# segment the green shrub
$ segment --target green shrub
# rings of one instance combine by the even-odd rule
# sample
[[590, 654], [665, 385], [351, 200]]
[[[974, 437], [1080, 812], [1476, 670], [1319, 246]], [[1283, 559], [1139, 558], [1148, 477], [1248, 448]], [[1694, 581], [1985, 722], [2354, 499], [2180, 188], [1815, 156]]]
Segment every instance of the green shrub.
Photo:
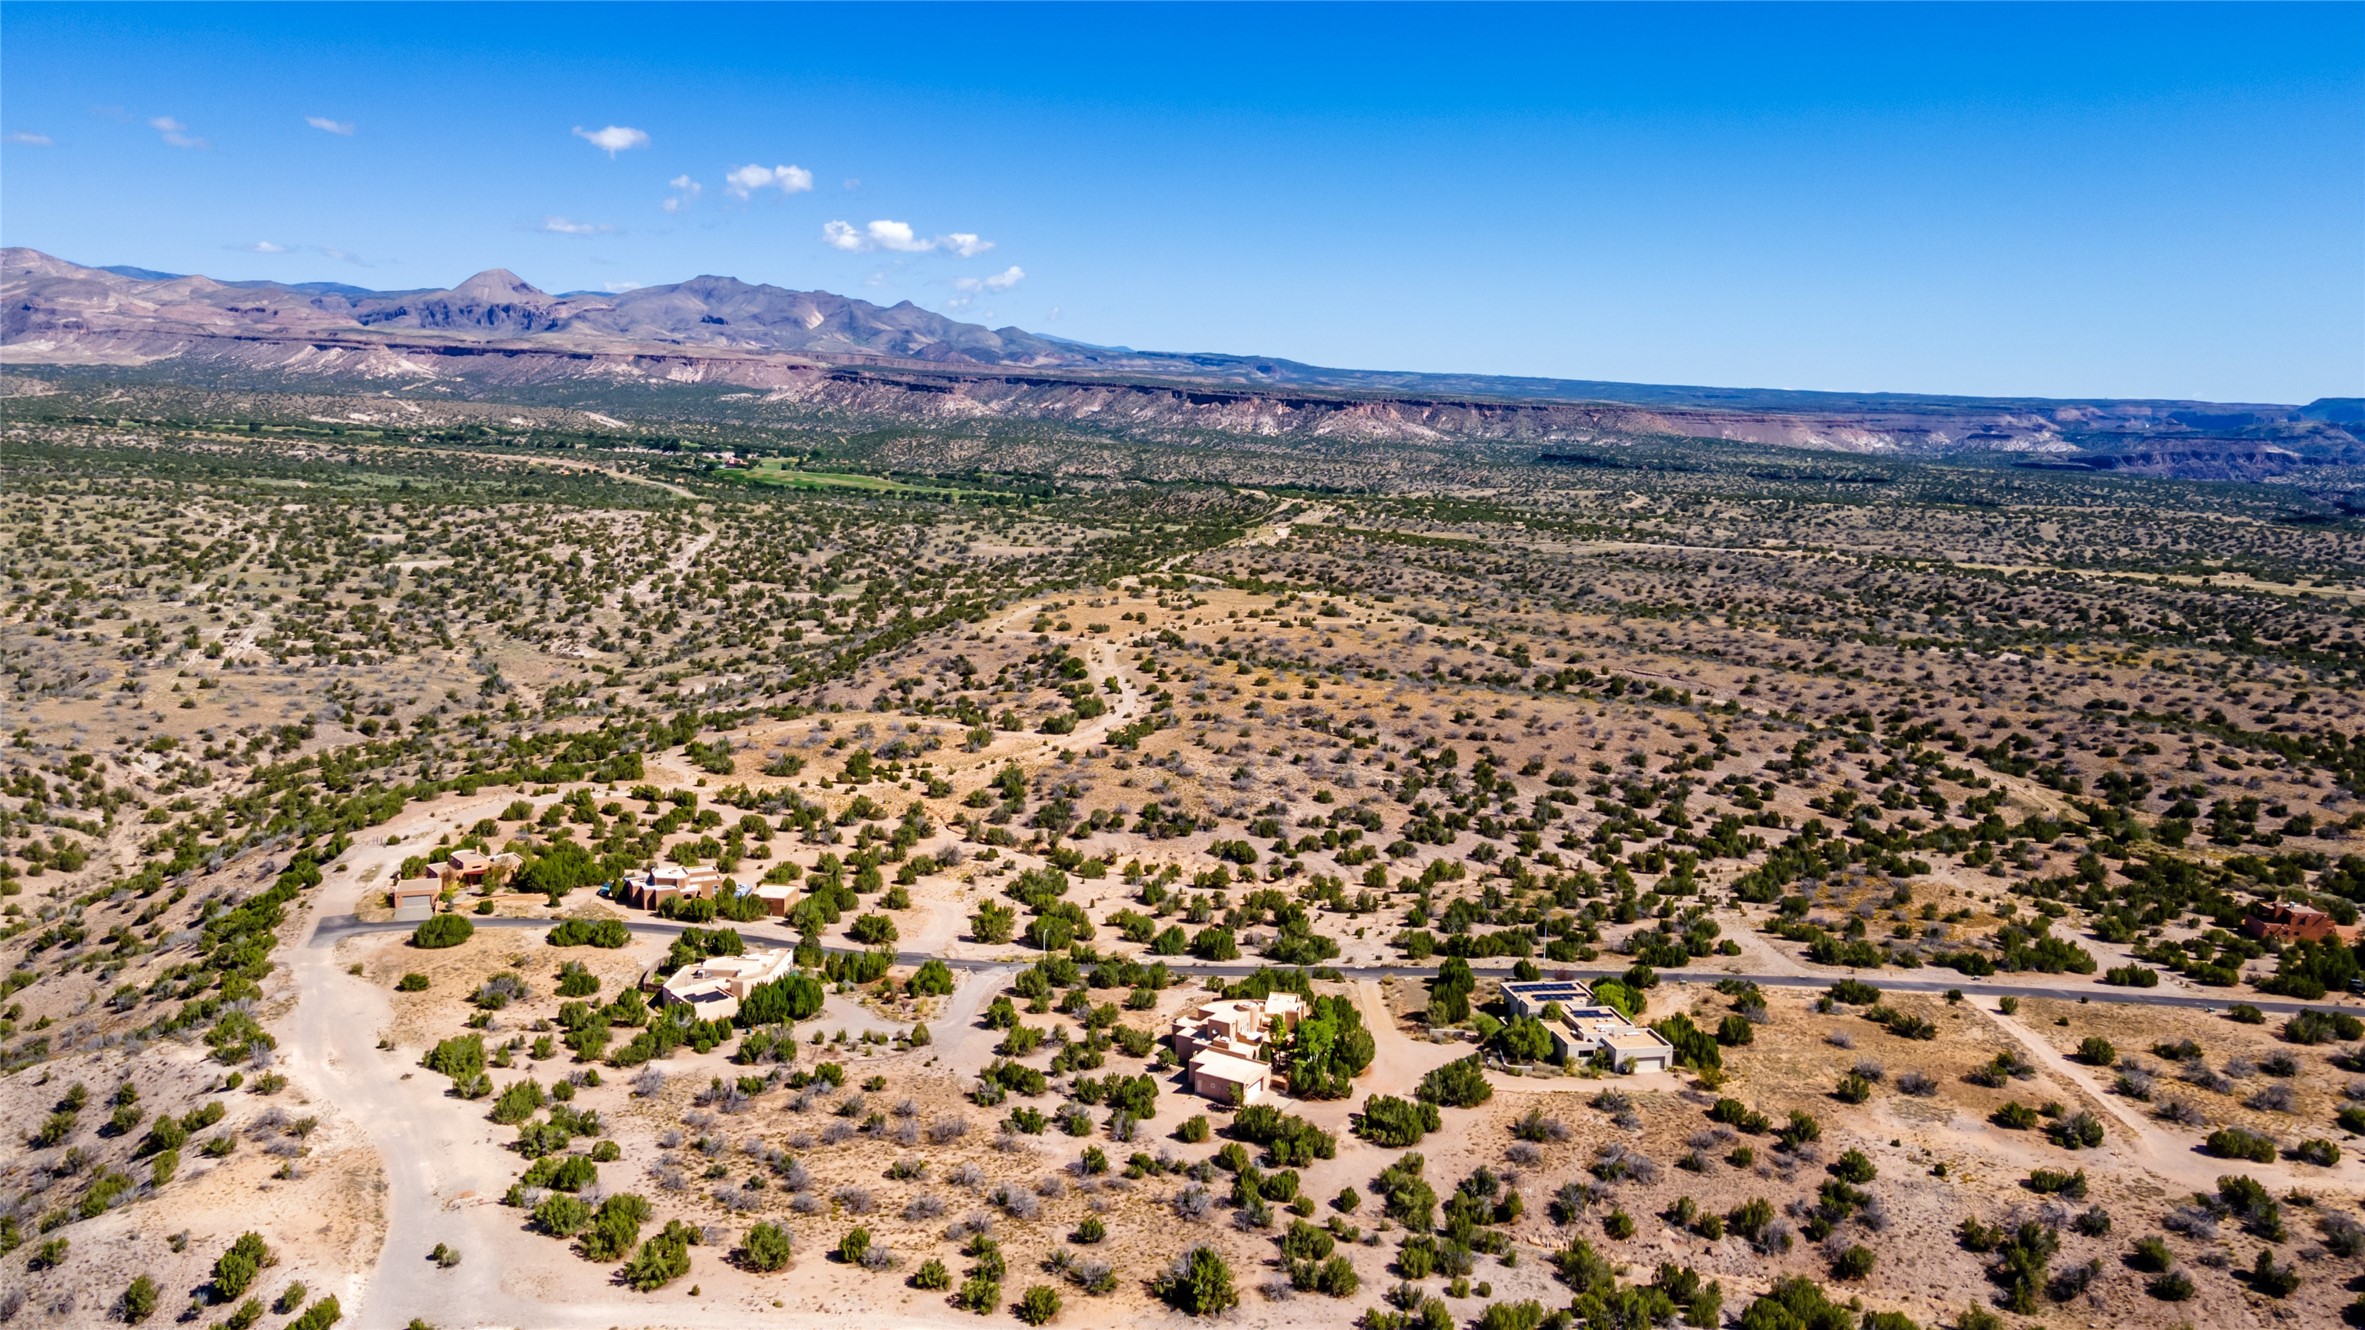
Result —
[[618, 1193], [605, 1198], [591, 1217], [589, 1226], [580, 1240], [580, 1250], [586, 1259], [599, 1262], [621, 1260], [639, 1240], [640, 1228], [651, 1216], [653, 1207], [643, 1198], [630, 1193]]
[[2033, 1171], [2026, 1180], [2027, 1188], [2040, 1194], [2061, 1196], [2071, 1200], [2083, 1200], [2088, 1193], [2088, 1180], [2083, 1170], [2067, 1171], [2041, 1168]]
[[236, 1299], [248, 1291], [261, 1271], [276, 1263], [276, 1257], [260, 1235], [251, 1231], [241, 1235], [217, 1259], [212, 1269], [211, 1278], [214, 1301], [226, 1302]]
[[778, 1225], [766, 1222], [757, 1224], [749, 1230], [739, 1253], [741, 1264], [751, 1270], [768, 1273], [786, 1269], [793, 1256], [793, 1244], [789, 1233]]
[[1422, 1102], [1452, 1107], [1473, 1107], [1488, 1101], [1492, 1094], [1492, 1087], [1484, 1071], [1480, 1056], [1474, 1055], [1445, 1064], [1424, 1075], [1417, 1088], [1417, 1096]]
[[442, 949], [457, 946], [467, 941], [473, 934], [474, 926], [465, 915], [439, 914], [417, 925], [410, 943], [420, 949]]
[[[1490, 1304], [1476, 1320], [1475, 1330], [1539, 1330], [1547, 1320], [1545, 1308], [1534, 1299]], [[1657, 1319], [1656, 1310], [1646, 1297], [1637, 1297], [1624, 1312], [1642, 1314], [1646, 1323]], [[1603, 1323], [1632, 1324], [1604, 1306]], [[1443, 1304], [1432, 1302], [1424, 1302], [1419, 1326], [1426, 1327], [1434, 1322], [1425, 1312], [1428, 1306], [1437, 1306], [1442, 1312]], [[1415, 1323], [1408, 1322], [1405, 1330], [1414, 1330]], [[1444, 1319], [1449, 1327], [1452, 1318], [1448, 1315]]]
[[1702, 1072], [1716, 1072], [1722, 1069], [1721, 1047], [1710, 1033], [1699, 1028], [1688, 1015], [1679, 1012], [1653, 1024], [1651, 1028], [1666, 1038], [1673, 1047], [1676, 1062]]
[[1316, 1292], [1335, 1298], [1353, 1297], [1360, 1288], [1360, 1278], [1351, 1262], [1343, 1255], [1334, 1254], [1318, 1261], [1312, 1259], [1290, 1263], [1291, 1286], [1303, 1291]]
[[691, 1263], [687, 1248], [697, 1240], [697, 1231], [677, 1220], [668, 1222], [662, 1231], [643, 1242], [634, 1257], [624, 1265], [620, 1273], [625, 1283], [637, 1291], [651, 1292], [688, 1273]]
[[623, 921], [615, 919], [596, 919], [570, 918], [557, 922], [546, 936], [547, 945], [562, 947], [586, 946], [604, 949], [617, 949], [626, 946], [630, 940], [629, 928]]
[[[569, 1193], [579, 1193], [597, 1183], [598, 1171], [593, 1159], [579, 1154], [548, 1155], [535, 1159], [520, 1181], [523, 1186]], [[602, 1142], [604, 1146], [614, 1142]]]
[[1061, 1309], [1061, 1299], [1058, 1291], [1048, 1286], [1036, 1285], [1028, 1288], [1013, 1309], [1018, 1319], [1027, 1325], [1040, 1326], [1055, 1318]]
[[1833, 1302], [1823, 1288], [1810, 1279], [1793, 1276], [1776, 1280], [1768, 1293], [1757, 1298], [1742, 1313], [1738, 1324], [1745, 1330], [1845, 1330], [1858, 1324], [1859, 1315], [1848, 1307]]
[[544, 1105], [545, 1097], [541, 1086], [529, 1077], [512, 1083], [501, 1091], [488, 1115], [491, 1121], [504, 1125], [517, 1125], [532, 1117]]
[[288, 1324], [285, 1330], [325, 1330], [341, 1321], [342, 1315], [338, 1300], [332, 1295], [325, 1295], [305, 1309], [303, 1313]]
[[2189, 1276], [2178, 1270], [2169, 1270], [2158, 1275], [2146, 1283], [2146, 1291], [2150, 1296], [2161, 1301], [2178, 1302], [2187, 1300], [2193, 1296], [2196, 1288]]
[[2351, 1041], [2365, 1037], [2365, 1022], [2348, 1012], [2311, 1008], [2302, 1011], [2287, 1020], [2283, 1029], [2283, 1037], [2290, 1042], [2305, 1045], [2320, 1044], [2336, 1040]]
[[953, 1299], [955, 1306], [982, 1316], [991, 1314], [999, 1303], [1000, 1293], [1000, 1282], [979, 1274], [964, 1280]]
[[424, 1056], [421, 1065], [430, 1070], [445, 1074], [456, 1082], [469, 1081], [483, 1075], [486, 1065], [482, 1036], [475, 1034], [443, 1039]]
[[2280, 1299], [2286, 1297], [2298, 1287], [2301, 1281], [2293, 1265], [2279, 1265], [2274, 1261], [2271, 1249], [2261, 1249], [2248, 1275], [2248, 1282], [2252, 1290], [2265, 1296]]
[[809, 1018], [821, 1010], [825, 996], [821, 982], [809, 973], [797, 971], [757, 986], [749, 992], [733, 1019], [740, 1027], [753, 1028], [788, 1023]]
[[1283, 1112], [1268, 1103], [1242, 1108], [1235, 1117], [1234, 1130], [1245, 1139], [1266, 1147], [1272, 1164], [1279, 1167], [1293, 1167], [1336, 1156], [1336, 1138], [1303, 1119]]
[[534, 1226], [545, 1233], [562, 1239], [574, 1236], [590, 1224], [594, 1216], [593, 1208], [577, 1196], [561, 1193], [547, 1197], [534, 1208], [531, 1215]]
[[427, 975], [417, 972], [410, 972], [403, 975], [395, 986], [396, 991], [408, 993], [426, 991], [431, 984]]
[[160, 1290], [152, 1277], [144, 1273], [132, 1280], [120, 1296], [119, 1305], [121, 1318], [128, 1324], [140, 1324], [155, 1312], [160, 1298]]
[[1361, 1113], [1354, 1116], [1351, 1123], [1357, 1134], [1384, 1148], [1400, 1148], [1416, 1145], [1424, 1134], [1442, 1129], [1440, 1114], [1435, 1102], [1409, 1101], [1385, 1095], [1374, 1095], [1367, 1098]]
[[2222, 1127], [2210, 1133], [2203, 1145], [2207, 1152], [2222, 1158], [2238, 1159], [2258, 1163], [2271, 1163], [2277, 1154], [2275, 1142], [2271, 1138], [2236, 1127]]
[[1157, 1295], [1179, 1310], [1194, 1316], [1214, 1316], [1232, 1308], [1240, 1302], [1230, 1267], [1219, 1251], [1207, 1245], [1198, 1245], [1174, 1262], [1172, 1267], [1152, 1283]]
[[2105, 1129], [2099, 1118], [2089, 1111], [2081, 1110], [2056, 1120], [2046, 1131], [2055, 1144], [2065, 1149], [2085, 1149], [2100, 1146], [2105, 1136]]

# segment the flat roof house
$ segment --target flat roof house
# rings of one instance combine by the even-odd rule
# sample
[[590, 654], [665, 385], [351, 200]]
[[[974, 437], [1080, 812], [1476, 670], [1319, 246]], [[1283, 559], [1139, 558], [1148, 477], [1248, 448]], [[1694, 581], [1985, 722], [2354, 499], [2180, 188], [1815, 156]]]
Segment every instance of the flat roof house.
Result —
[[451, 851], [442, 865], [442, 874], [446, 880], [470, 885], [479, 884], [496, 866], [512, 874], [522, 867], [522, 858], [514, 853], [504, 852], [490, 854], [474, 849], [463, 848]]
[[677, 971], [662, 982], [657, 993], [659, 1005], [689, 1005], [700, 1020], [728, 1019], [736, 1014], [742, 1001], [758, 986], [779, 978], [795, 970], [793, 953], [787, 949], [757, 948], [738, 956], [717, 956]]
[[1265, 1063], [1207, 1048], [1192, 1056], [1189, 1066], [1190, 1087], [1194, 1093], [1217, 1102], [1245, 1106], [1261, 1102], [1270, 1095], [1270, 1067]]
[[717, 894], [724, 880], [720, 872], [710, 867], [687, 867], [679, 865], [667, 865], [627, 874], [618, 895], [622, 903], [638, 908], [653, 909], [668, 900], [679, 898], [711, 898]]
[[1255, 1103], [1270, 1093], [1270, 1043], [1275, 1036], [1288, 1033], [1304, 1015], [1307, 1003], [1296, 994], [1281, 992], [1259, 999], [1220, 999], [1203, 1002], [1177, 1018], [1171, 1036], [1176, 1051], [1187, 1063], [1192, 1092], [1218, 1101], [1239, 1104]]
[[1633, 1023], [1615, 1008], [1595, 1001], [1588, 985], [1563, 979], [1505, 983], [1501, 990], [1507, 1006], [1515, 1016], [1544, 1017], [1547, 1006], [1559, 1005], [1559, 1020], [1546, 1022], [1556, 1053], [1565, 1060], [1581, 1060], [1601, 1053], [1620, 1074], [1667, 1071], [1675, 1064], [1672, 1044], [1656, 1031]]
[[441, 881], [436, 878], [414, 878], [397, 882], [390, 891], [394, 920], [401, 922], [425, 921], [432, 914], [441, 891]]

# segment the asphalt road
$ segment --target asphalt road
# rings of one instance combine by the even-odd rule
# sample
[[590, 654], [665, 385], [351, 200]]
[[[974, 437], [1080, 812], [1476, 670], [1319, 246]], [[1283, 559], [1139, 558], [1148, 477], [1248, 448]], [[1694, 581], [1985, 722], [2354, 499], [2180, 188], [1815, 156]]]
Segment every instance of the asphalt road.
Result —
[[[1890, 992], [1939, 993], [1957, 990], [1967, 995], [2116, 1003], [2144, 1006], [2213, 1010], [2244, 1001], [2266, 1013], [2289, 1014], [2313, 1007], [2345, 1007], [2365, 1013], [2365, 1006], [2345, 994], [2312, 1003], [2243, 995], [2232, 989], [2222, 996], [2103, 986], [2070, 986], [1917, 976], [1909, 972], [1851, 971], [1815, 975], [1738, 973], [1704, 969], [1659, 970], [1661, 982], [1706, 983], [1737, 979], [1777, 988], [1823, 988], [1846, 976], [1860, 978]], [[362, 920], [352, 915], [322, 917], [312, 939], [312, 946], [331, 946], [345, 936], [413, 930], [415, 923]], [[1258, 962], [1210, 962], [1170, 957], [1162, 958], [1176, 973], [1229, 977], [1250, 975], [1266, 965]], [[1436, 972], [1432, 965], [1331, 966], [1346, 979], [1427, 978]], [[1012, 957], [962, 958], [898, 951], [897, 964], [911, 968], [935, 958], [956, 969], [975, 971], [1007, 965]], [[734, 927], [746, 938], [793, 948], [800, 937], [786, 928], [762, 923], [718, 923], [714, 926]], [[469, 916], [476, 927], [548, 929], [555, 919]], [[692, 925], [650, 918], [624, 920], [629, 930], [644, 935], [677, 935]], [[1557, 965], [1545, 967], [1549, 976], [1588, 979], [1616, 976], [1623, 968], [1583, 971]], [[1480, 973], [1508, 971], [1511, 962], [1477, 962], [1472, 967]], [[861, 948], [827, 947], [828, 952], [857, 952]]]

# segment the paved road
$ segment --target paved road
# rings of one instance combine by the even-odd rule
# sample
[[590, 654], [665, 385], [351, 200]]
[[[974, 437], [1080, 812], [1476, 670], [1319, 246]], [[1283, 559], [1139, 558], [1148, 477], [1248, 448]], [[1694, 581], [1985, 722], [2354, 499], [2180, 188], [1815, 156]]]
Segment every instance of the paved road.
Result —
[[[1906, 972], [1836, 972], [1820, 975], [1738, 973], [1702, 968], [1658, 971], [1663, 982], [1708, 984], [1731, 978], [1779, 988], [1823, 988], [1843, 977], [1859, 977], [1888, 992], [1934, 993], [1958, 990], [1966, 995], [2097, 1002], [2207, 1010], [2245, 1002], [2267, 1013], [2288, 1014], [2315, 1007], [2346, 1007], [2365, 1015], [2365, 1006], [2346, 996], [2311, 1002], [2248, 996], [2229, 990], [2224, 997], [2116, 987], [2007, 982], [1919, 976]], [[346, 936], [411, 930], [415, 924], [364, 920], [350, 914], [321, 918], [310, 945], [327, 947]], [[1246, 976], [1266, 966], [1257, 962], [1204, 962], [1189, 958], [1162, 958], [1176, 973], [1228, 977]], [[914, 967], [934, 958], [960, 970], [981, 970], [1009, 965], [1013, 954], [966, 958], [899, 951], [897, 964]], [[1332, 967], [1346, 979], [1425, 978], [1435, 974], [1434, 966], [1367, 965]], [[800, 936], [784, 927], [763, 922], [734, 924], [719, 920], [714, 926], [733, 927], [750, 939], [794, 947]], [[647, 935], [677, 935], [690, 925], [653, 918], [625, 919], [630, 931]], [[504, 917], [470, 917], [478, 927], [547, 929], [554, 920]], [[1586, 971], [1550, 965], [1547, 974], [1588, 979], [1616, 976], [1621, 969]], [[1472, 965], [1481, 974], [1508, 972], [1511, 963], [1480, 962]], [[854, 952], [860, 948], [832, 946], [825, 951]]]

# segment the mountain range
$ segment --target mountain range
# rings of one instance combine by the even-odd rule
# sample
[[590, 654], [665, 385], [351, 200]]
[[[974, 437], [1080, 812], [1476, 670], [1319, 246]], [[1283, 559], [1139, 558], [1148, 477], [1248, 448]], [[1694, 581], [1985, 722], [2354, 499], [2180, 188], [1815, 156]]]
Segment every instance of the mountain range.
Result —
[[903, 302], [888, 307], [823, 291], [799, 291], [711, 275], [626, 291], [547, 293], [504, 269], [485, 270], [448, 289], [377, 291], [343, 284], [225, 281], [124, 266], [86, 267], [27, 248], [0, 249], [0, 360], [9, 366], [140, 367], [199, 384], [227, 374], [311, 386], [429, 387], [479, 394], [573, 380], [732, 385], [794, 410], [887, 420], [1025, 419], [1168, 437], [1205, 429], [1287, 439], [1503, 442], [1544, 446], [1641, 438], [1698, 438], [1879, 453], [2018, 452], [2044, 464], [2240, 480], [2316, 466], [2365, 464], [2365, 402], [2330, 398], [2302, 406], [2174, 401], [2015, 399], [1718, 388], [1332, 369], [1272, 357], [1145, 352], [963, 322]]

